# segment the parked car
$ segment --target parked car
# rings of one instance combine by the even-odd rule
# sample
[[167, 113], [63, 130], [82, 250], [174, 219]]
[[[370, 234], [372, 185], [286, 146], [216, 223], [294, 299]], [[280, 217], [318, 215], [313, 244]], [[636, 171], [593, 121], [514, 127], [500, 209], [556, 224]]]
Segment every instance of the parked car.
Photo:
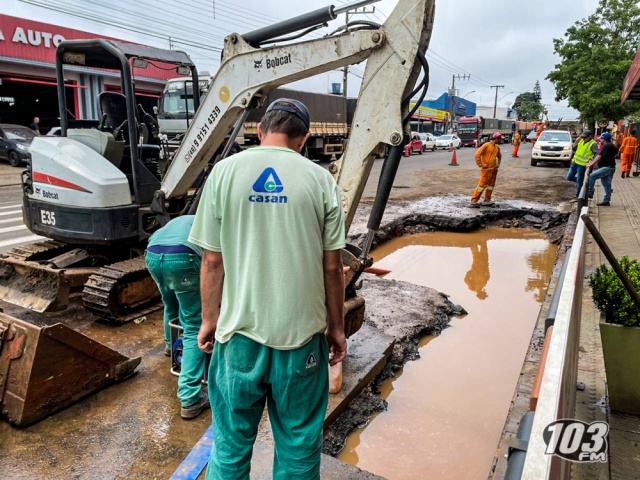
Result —
[[12, 166], [16, 167], [25, 164], [29, 157], [28, 149], [32, 141], [36, 135], [34, 131], [27, 127], [19, 125], [7, 124], [0, 124], [0, 159], [6, 159]]
[[424, 153], [428, 150], [435, 151], [436, 149], [436, 139], [432, 134], [428, 133], [422, 133], [418, 134], [420, 135], [422, 142], [422, 147]]
[[409, 156], [415, 153], [422, 154], [423, 150], [423, 143], [421, 138], [419, 134], [415, 132], [411, 132], [411, 139], [409, 144], [405, 146], [405, 156]]
[[442, 135], [436, 139], [436, 148], [448, 149], [451, 145], [454, 148], [459, 149], [461, 146], [462, 140], [456, 135], [447, 134], [449, 135]]
[[573, 144], [569, 131], [553, 130], [545, 130], [540, 136], [533, 146], [531, 161], [531, 166], [536, 166], [540, 162], [561, 162], [565, 167], [569, 167], [571, 163], [571, 159], [573, 155]]
[[57, 126], [59, 127], [54, 127], [49, 130], [46, 135], [47, 136], [61, 136], [61, 127]]

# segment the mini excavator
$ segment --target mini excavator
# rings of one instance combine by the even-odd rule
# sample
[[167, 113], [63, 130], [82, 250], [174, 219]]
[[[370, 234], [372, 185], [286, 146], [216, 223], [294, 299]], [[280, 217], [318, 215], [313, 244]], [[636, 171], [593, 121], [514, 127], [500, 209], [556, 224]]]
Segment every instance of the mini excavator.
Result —
[[[411, 116], [425, 97], [429, 80], [429, 67], [425, 55], [432, 32], [436, 0], [400, 0], [383, 25], [368, 21], [353, 21], [320, 38], [298, 40], [325, 26], [339, 15], [379, 0], [359, 0], [347, 5], [326, 7], [249, 33], [226, 36], [220, 68], [200, 102], [197, 71], [186, 53], [98, 39], [61, 42], [57, 49], [56, 65], [61, 126], [61, 137], [36, 137], [30, 149], [31, 159], [22, 177], [24, 222], [32, 232], [49, 240], [13, 249], [0, 259], [0, 299], [37, 312], [64, 310], [73, 292], [82, 292], [83, 305], [100, 318], [117, 323], [130, 321], [160, 307], [160, 296], [145, 266], [143, 253], [149, 236], [173, 217], [195, 212], [207, 174], [211, 171], [210, 159], [232, 130], [230, 147], [251, 109], [259, 108], [276, 87], [367, 60], [367, 64], [345, 153], [329, 167], [341, 190], [347, 230], [352, 222], [375, 159], [387, 150], [363, 246], [348, 245], [343, 252], [346, 274], [345, 329], [348, 337], [362, 327], [365, 300], [357, 294], [363, 270], [371, 265], [369, 251], [379, 227], [410, 130]], [[154, 120], [135, 100], [134, 69], [157, 63], [176, 66], [180, 75], [191, 73], [194, 102], [197, 110], [178, 150], [170, 157]], [[40, 355], [17, 355], [16, 342], [18, 329], [29, 330], [25, 322], [3, 314], [0, 319], [0, 404], [2, 411], [19, 424], [7, 409], [7, 399], [47, 388], [32, 384], [29, 374], [36, 361], [59, 365], [50, 361], [52, 353], [36, 339], [31, 340]], [[64, 82], [64, 65], [119, 70], [123, 93], [105, 92], [99, 96], [101, 118], [95, 122], [69, 119]], [[92, 352], [70, 327], [57, 327], [55, 355], [63, 357], [66, 349], [83, 351], [91, 359]], [[61, 408], [93, 390], [85, 388], [80, 396], [69, 384], [65, 395], [55, 388], [58, 401], [53, 409], [41, 408], [40, 416]], [[111, 357], [104, 352], [100, 353], [108, 367]], [[39, 416], [23, 413], [30, 421]], [[31, 336], [47, 337], [40, 332]], [[65, 343], [65, 335], [74, 340]]]

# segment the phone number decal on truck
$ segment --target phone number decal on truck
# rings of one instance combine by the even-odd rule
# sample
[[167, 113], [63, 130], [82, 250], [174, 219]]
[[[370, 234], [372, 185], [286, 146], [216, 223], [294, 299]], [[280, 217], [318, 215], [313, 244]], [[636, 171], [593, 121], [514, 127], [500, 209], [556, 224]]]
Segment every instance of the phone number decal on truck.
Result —
[[185, 162], [190, 163], [197, 151], [200, 146], [204, 142], [211, 131], [212, 130], [211, 126], [216, 122], [221, 112], [220, 108], [216, 106], [208, 117], [205, 123], [199, 129], [195, 139], [193, 140], [192, 145], [188, 152], [184, 156]]

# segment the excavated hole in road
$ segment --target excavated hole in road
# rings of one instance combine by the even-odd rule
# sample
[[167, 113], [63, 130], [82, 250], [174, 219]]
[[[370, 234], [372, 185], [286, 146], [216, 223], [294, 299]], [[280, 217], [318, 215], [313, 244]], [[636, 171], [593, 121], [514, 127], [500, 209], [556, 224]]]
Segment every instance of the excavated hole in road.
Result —
[[355, 430], [348, 438], [344, 450], [337, 456], [341, 460], [392, 480], [433, 478], [458, 480], [483, 478], [488, 475], [528, 346], [557, 256], [557, 248], [542, 231], [492, 227], [470, 233], [434, 232], [393, 238], [373, 252], [377, 267], [393, 270], [386, 278], [428, 286], [449, 294], [453, 302], [463, 306], [469, 315], [454, 319], [439, 337], [424, 337], [418, 346], [421, 360], [408, 363], [394, 376], [377, 387], [388, 404], [386, 411], [376, 414], [366, 427]]

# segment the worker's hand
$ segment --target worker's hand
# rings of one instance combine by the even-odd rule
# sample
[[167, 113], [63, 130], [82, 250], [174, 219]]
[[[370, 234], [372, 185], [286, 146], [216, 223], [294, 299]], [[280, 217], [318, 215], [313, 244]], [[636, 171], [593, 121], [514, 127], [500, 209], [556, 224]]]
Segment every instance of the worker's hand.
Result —
[[215, 323], [207, 322], [203, 322], [199, 331], [197, 339], [198, 339], [198, 347], [206, 353], [212, 353], [214, 345], [214, 337], [216, 329]]
[[343, 330], [336, 332], [332, 332], [328, 330], [325, 333], [327, 341], [330, 347], [330, 365], [333, 366], [341, 362], [346, 358], [347, 350], [347, 344], [345, 335]]
[[488, 164], [484, 164], [483, 163], [482, 168], [485, 169], [489, 168], [489, 165]]

